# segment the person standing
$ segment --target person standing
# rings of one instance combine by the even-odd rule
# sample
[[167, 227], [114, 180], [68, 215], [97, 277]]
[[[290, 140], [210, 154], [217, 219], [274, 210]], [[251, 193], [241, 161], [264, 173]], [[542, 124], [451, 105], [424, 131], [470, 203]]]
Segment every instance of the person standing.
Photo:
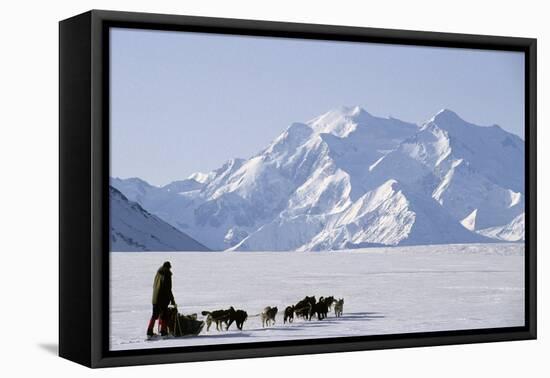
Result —
[[176, 305], [172, 291], [172, 278], [171, 265], [169, 261], [166, 261], [158, 270], [155, 276], [153, 286], [153, 294], [152, 298], [153, 312], [148, 325], [147, 332], [147, 336], [153, 336], [154, 334], [153, 329], [157, 318], [159, 321], [161, 336], [166, 336], [168, 327], [166, 315], [167, 315], [168, 304]]

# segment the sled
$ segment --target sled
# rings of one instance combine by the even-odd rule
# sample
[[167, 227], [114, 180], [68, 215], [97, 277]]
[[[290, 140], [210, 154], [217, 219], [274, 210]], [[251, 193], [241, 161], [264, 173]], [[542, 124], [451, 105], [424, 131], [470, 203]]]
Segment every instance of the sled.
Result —
[[178, 311], [177, 307], [170, 307], [167, 314], [168, 324], [168, 338], [180, 337], [189, 336], [195, 336], [199, 334], [202, 330], [204, 326], [205, 322], [197, 320], [197, 314], [188, 315], [180, 314]]
[[188, 315], [180, 314], [176, 307], [169, 307], [166, 315], [168, 332], [165, 336], [158, 334], [147, 336], [146, 341], [153, 341], [166, 340], [191, 336], [197, 336], [203, 329], [205, 322], [197, 320], [197, 314]]

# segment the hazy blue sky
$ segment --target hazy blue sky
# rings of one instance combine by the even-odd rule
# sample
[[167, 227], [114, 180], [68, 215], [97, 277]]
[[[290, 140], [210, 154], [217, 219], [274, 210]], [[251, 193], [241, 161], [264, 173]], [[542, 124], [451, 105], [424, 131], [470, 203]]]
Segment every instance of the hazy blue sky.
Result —
[[524, 138], [523, 54], [506, 52], [287, 39], [121, 29], [112, 29], [111, 36], [111, 175], [121, 177], [139, 177], [157, 185], [184, 178], [193, 172], [213, 170], [232, 157], [247, 158], [263, 148], [293, 122], [304, 122], [331, 109], [343, 106], [360, 105], [373, 115], [389, 116], [421, 124], [443, 108], [452, 109], [467, 121], [483, 125], [496, 124]]

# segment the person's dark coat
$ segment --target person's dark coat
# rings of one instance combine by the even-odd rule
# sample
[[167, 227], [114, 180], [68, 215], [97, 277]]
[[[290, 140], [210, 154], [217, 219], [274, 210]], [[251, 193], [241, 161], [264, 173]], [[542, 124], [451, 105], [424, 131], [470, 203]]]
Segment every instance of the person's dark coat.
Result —
[[174, 298], [172, 291], [172, 273], [167, 265], [162, 265], [157, 272], [154, 279], [153, 290], [152, 304], [157, 306], [161, 308], [167, 307], [170, 303], [175, 303]]

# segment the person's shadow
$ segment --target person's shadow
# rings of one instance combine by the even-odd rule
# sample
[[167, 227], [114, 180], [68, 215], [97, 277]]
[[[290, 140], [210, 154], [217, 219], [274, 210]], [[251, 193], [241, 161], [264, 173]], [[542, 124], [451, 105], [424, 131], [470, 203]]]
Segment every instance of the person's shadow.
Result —
[[41, 343], [37, 345], [39, 346], [38, 347], [51, 354], [58, 355], [58, 344], [56, 343]]

